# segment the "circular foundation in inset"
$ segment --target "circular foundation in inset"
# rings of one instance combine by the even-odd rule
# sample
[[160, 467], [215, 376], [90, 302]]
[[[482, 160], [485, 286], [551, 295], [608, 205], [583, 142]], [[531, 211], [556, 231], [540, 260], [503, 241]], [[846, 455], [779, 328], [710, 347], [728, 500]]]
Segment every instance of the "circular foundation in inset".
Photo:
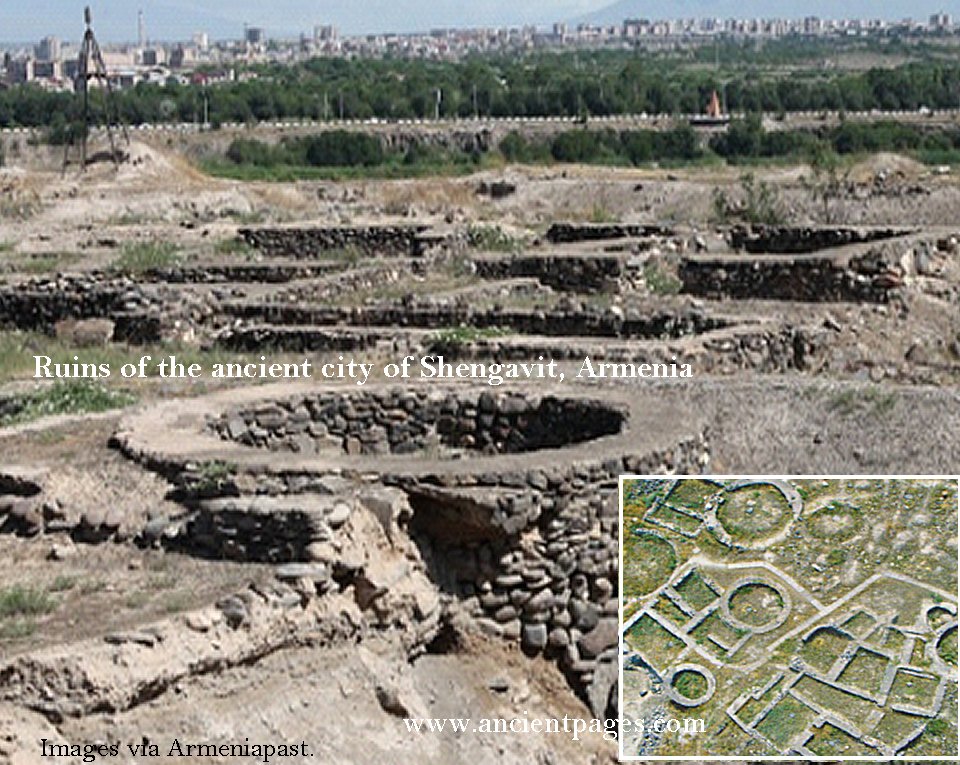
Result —
[[958, 626], [956, 620], [954, 622], [944, 625], [936, 635], [935, 639], [928, 644], [927, 656], [932, 663], [950, 676], [955, 676], [958, 671]]
[[683, 664], [672, 669], [664, 679], [664, 685], [667, 694], [671, 701], [683, 707], [697, 707], [709, 701], [714, 695], [716, 683], [712, 673], [703, 666], [694, 664]]
[[860, 534], [863, 526], [861, 510], [851, 505], [843, 502], [832, 502], [805, 516], [805, 523], [811, 534], [818, 539], [826, 539], [837, 545], [850, 541]]
[[722, 495], [723, 503], [717, 508], [717, 519], [733, 543], [738, 546], [751, 548], [783, 533], [793, 520], [793, 512], [783, 495], [773, 486], [761, 484], [755, 484], [728, 491]]
[[763, 578], [751, 578], [738, 581], [728, 589], [721, 603], [721, 612], [725, 620], [735, 627], [760, 634], [772, 631], [783, 624], [789, 616], [791, 605], [789, 595], [785, 588], [771, 580]]
[[638, 597], [649, 594], [667, 582], [677, 565], [677, 556], [673, 546], [668, 540], [655, 533], [624, 531], [623, 552], [623, 597]]

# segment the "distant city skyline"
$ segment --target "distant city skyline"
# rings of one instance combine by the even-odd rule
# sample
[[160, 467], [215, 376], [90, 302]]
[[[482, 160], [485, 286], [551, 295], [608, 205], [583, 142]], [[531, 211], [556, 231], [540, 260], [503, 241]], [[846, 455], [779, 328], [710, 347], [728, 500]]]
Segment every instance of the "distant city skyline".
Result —
[[195, 32], [205, 31], [214, 39], [240, 38], [245, 23], [264, 28], [270, 35], [287, 36], [309, 31], [317, 24], [333, 24], [345, 34], [425, 31], [435, 28], [493, 26], [548, 25], [555, 22], [593, 21], [599, 23], [618, 23], [630, 15], [658, 20], [692, 17], [753, 18], [759, 16], [793, 18], [815, 15], [825, 18], [882, 18], [894, 21], [908, 16], [923, 21], [931, 14], [942, 11], [955, 16], [960, 14], [960, 1], [894, 0], [880, 4], [866, 0], [831, 1], [755, 0], [680, 0], [652, 2], [643, 0], [529, 0], [520, 3], [507, 0], [492, 0], [468, 5], [459, 0], [328, 0], [322, 4], [303, 0], [93, 0], [42, 0], [29, 4], [5, 4], [0, 9], [0, 43], [26, 43], [52, 34], [68, 42], [81, 39], [84, 4], [92, 6], [98, 37], [109, 42], [136, 41], [138, 11], [144, 11], [147, 36], [153, 40], [187, 39]]

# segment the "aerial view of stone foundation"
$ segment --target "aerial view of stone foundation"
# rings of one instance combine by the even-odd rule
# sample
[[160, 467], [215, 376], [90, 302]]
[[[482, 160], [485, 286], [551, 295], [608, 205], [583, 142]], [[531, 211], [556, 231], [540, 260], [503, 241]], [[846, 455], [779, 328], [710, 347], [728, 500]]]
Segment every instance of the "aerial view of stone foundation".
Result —
[[634, 720], [694, 716], [703, 721], [703, 732], [641, 732], [623, 737], [623, 755], [691, 755], [844, 757], [957, 755], [957, 481], [933, 479], [625, 479], [623, 485], [622, 717]]

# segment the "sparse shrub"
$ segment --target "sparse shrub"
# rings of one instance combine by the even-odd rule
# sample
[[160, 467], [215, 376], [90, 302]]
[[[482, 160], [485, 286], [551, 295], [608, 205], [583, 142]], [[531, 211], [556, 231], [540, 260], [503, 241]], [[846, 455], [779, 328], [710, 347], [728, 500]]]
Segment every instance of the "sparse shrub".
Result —
[[849, 185], [850, 168], [841, 173], [839, 157], [829, 148], [820, 147], [813, 155], [810, 162], [812, 175], [804, 178], [801, 183], [821, 209], [822, 221], [829, 224], [834, 222], [834, 203], [842, 198], [845, 188]]
[[48, 593], [39, 588], [14, 585], [14, 586], [0, 591], [0, 618], [5, 618], [13, 616], [34, 616], [48, 613], [56, 608], [56, 601], [50, 597]]
[[482, 339], [504, 336], [510, 333], [509, 328], [497, 327], [475, 327], [462, 325], [460, 326], [441, 330], [433, 336], [433, 343], [442, 346], [453, 346], [462, 345]]
[[136, 242], [123, 245], [120, 257], [113, 263], [113, 267], [122, 271], [135, 273], [160, 268], [168, 268], [178, 265], [180, 261], [179, 251], [173, 243], [167, 242]]
[[470, 225], [467, 234], [468, 243], [471, 248], [488, 251], [507, 252], [520, 252], [526, 244], [523, 239], [509, 234], [498, 226], [486, 225]]
[[733, 201], [726, 192], [718, 188], [714, 188], [712, 202], [714, 220], [719, 223], [729, 223], [738, 221], [753, 224], [765, 224], [770, 225], [782, 223], [785, 218], [782, 202], [776, 190], [764, 181], [758, 181], [752, 173], [745, 173], [740, 178], [740, 188], [737, 201]]
[[31, 636], [36, 630], [36, 622], [31, 619], [24, 619], [20, 618], [6, 622], [0, 623], [0, 640], [13, 640], [22, 639]]
[[4, 402], [3, 413], [0, 413], [0, 425], [18, 424], [53, 415], [99, 412], [126, 406], [137, 400], [133, 395], [125, 391], [114, 390], [92, 380], [58, 380], [52, 384], [31, 392], [17, 395]]
[[248, 258], [253, 258], [257, 253], [257, 249], [238, 236], [218, 241], [214, 248], [217, 255], [238, 256], [242, 256]]
[[223, 488], [231, 479], [237, 466], [219, 459], [200, 463], [188, 478], [187, 482], [192, 490], [201, 494], [215, 493]]
[[644, 279], [648, 289], [651, 293], [661, 295], [672, 295], [677, 294], [681, 291], [683, 284], [679, 278], [668, 268], [662, 262], [651, 260], [644, 265]]
[[66, 575], [58, 575], [50, 586], [50, 592], [63, 592], [71, 590], [77, 585], [77, 577]]

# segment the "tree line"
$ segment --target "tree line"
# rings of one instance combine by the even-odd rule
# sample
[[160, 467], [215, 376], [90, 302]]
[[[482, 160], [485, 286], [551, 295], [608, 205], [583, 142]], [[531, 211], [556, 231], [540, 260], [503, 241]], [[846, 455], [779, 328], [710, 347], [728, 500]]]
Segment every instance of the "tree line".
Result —
[[[120, 118], [128, 124], [200, 121], [206, 112], [212, 124], [288, 119], [406, 119], [435, 117], [438, 111], [442, 117], [577, 116], [649, 113], [670, 114], [702, 112], [714, 91], [721, 93], [728, 111], [780, 113], [806, 111], [915, 110], [921, 108], [954, 108], [960, 105], [960, 63], [934, 57], [892, 68], [880, 67], [860, 72], [831, 71], [810, 63], [787, 67], [762, 65], [743, 53], [743, 61], [710, 67], [699, 59], [708, 53], [702, 49], [685, 59], [631, 51], [585, 51], [505, 57], [476, 57], [457, 62], [390, 60], [353, 60], [320, 58], [292, 66], [273, 65], [257, 67], [255, 79], [211, 85], [141, 84], [117, 94], [116, 105]], [[49, 92], [33, 85], [0, 90], [0, 127], [36, 127], [59, 128], [76, 123], [81, 116], [79, 98], [73, 94]]]
[[[664, 131], [573, 128], [548, 136], [510, 132], [488, 150], [466, 149], [424, 142], [393, 148], [375, 135], [355, 131], [331, 130], [270, 143], [254, 139], [235, 139], [225, 153], [227, 175], [231, 168], [287, 169], [308, 168], [382, 168], [434, 170], [455, 167], [468, 171], [491, 159], [515, 163], [581, 163], [636, 166], [657, 162], [678, 163], [696, 161], [723, 160], [732, 164], [771, 159], [791, 159], [801, 161], [821, 161], [825, 155], [837, 156], [886, 151], [905, 152], [934, 163], [960, 161], [960, 128], [933, 129], [893, 122], [864, 123], [845, 121], [834, 127], [815, 129], [765, 130], [758, 115], [733, 121], [727, 130], [704, 140], [691, 126], [682, 123]], [[223, 164], [213, 169], [225, 170]]]

